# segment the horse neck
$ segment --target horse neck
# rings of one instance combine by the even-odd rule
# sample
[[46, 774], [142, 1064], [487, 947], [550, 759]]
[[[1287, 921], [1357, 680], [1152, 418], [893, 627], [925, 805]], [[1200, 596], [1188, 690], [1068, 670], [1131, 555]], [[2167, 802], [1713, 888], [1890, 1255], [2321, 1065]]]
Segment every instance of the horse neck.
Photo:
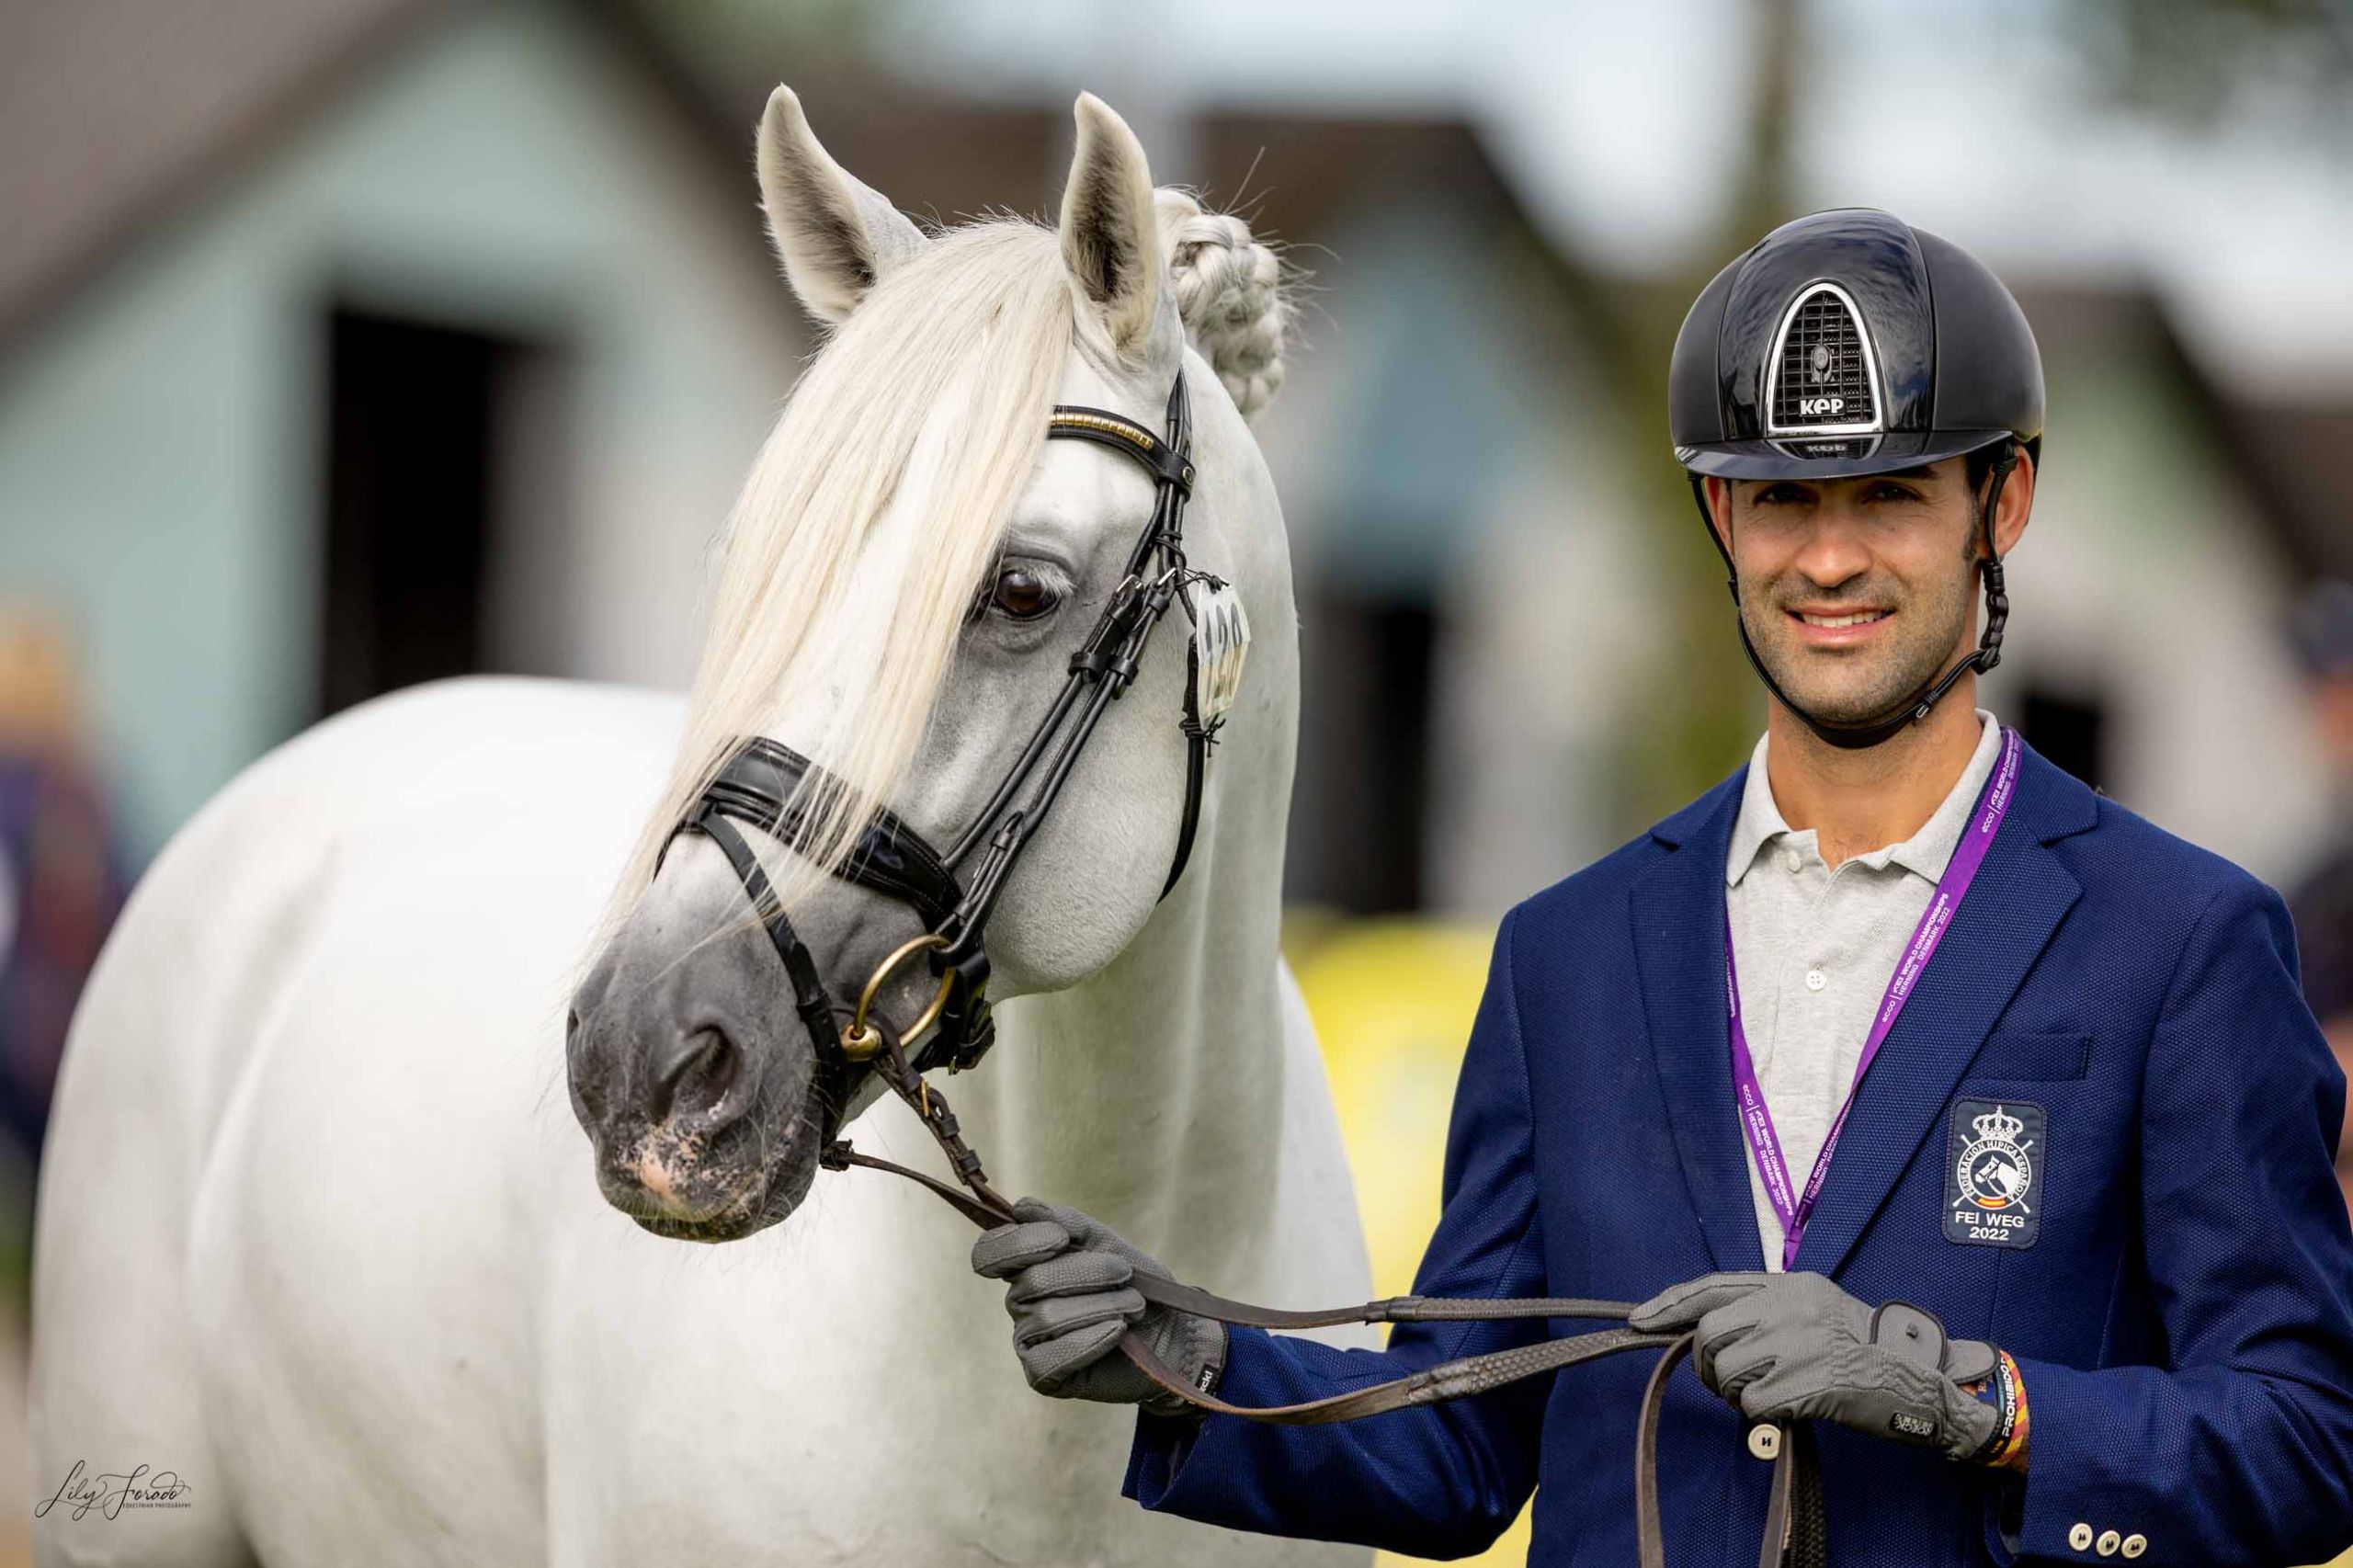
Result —
[[[1013, 998], [999, 1008], [1001, 1040], [979, 1077], [991, 1078], [986, 1149], [993, 1179], [1008, 1194], [1031, 1194], [1086, 1210], [1155, 1256], [1216, 1259], [1262, 1215], [1277, 1172], [1285, 1072], [1278, 949], [1283, 821], [1262, 811], [1228, 810], [1212, 843], [1199, 846], [1184, 880], [1135, 939], [1109, 966], [1068, 990]], [[1251, 801], [1288, 803], [1288, 790], [1263, 790], [1237, 767], [1223, 781], [1229, 808]]]

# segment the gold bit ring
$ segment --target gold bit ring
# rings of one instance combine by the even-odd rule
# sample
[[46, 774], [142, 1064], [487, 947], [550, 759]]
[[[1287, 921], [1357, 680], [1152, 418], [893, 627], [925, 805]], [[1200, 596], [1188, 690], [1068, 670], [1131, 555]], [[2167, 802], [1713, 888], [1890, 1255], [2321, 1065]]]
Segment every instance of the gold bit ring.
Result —
[[[881, 1047], [881, 1036], [868, 1021], [868, 1015], [885, 980], [912, 955], [930, 948], [946, 948], [950, 945], [945, 937], [928, 931], [911, 939], [885, 957], [866, 983], [841, 1043], [843, 1053], [849, 1061], [861, 1062], [872, 1057]], [[940, 985], [924, 1012], [901, 1036], [903, 1044], [913, 1044], [943, 1013], [956, 973], [951, 969], [942, 974]]]

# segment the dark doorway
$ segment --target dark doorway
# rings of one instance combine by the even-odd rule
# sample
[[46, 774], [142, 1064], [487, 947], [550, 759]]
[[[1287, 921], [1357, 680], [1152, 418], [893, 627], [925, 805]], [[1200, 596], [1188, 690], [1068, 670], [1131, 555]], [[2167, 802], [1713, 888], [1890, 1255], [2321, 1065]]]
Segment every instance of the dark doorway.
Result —
[[538, 347], [492, 334], [338, 307], [327, 314], [329, 408], [319, 709], [322, 715], [413, 683], [485, 669], [514, 667], [496, 580], [522, 522], [540, 536], [560, 528], [540, 494], [513, 482], [520, 446], [551, 485], [563, 466], [545, 437], [552, 357]]
[[2096, 700], [2057, 694], [2039, 687], [2029, 687], [2024, 695], [2018, 724], [2027, 743], [2047, 758], [2085, 783], [2104, 791], [2107, 775], [2106, 707]]
[[1422, 906], [1427, 754], [1436, 619], [1428, 604], [1328, 592], [1306, 606], [1302, 614], [1302, 746], [1291, 818], [1288, 896], [1365, 915], [1415, 911]]

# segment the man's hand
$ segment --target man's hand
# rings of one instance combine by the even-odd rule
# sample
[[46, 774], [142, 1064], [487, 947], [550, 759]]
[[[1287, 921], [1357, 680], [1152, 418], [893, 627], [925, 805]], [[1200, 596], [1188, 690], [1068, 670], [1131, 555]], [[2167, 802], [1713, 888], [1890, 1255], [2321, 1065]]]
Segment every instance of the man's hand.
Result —
[[1983, 1384], [1995, 1374], [1997, 1353], [1983, 1341], [1949, 1341], [1933, 1313], [1896, 1301], [1874, 1311], [1818, 1274], [1719, 1273], [1672, 1288], [1636, 1309], [1628, 1321], [1636, 1329], [1657, 1332], [1694, 1331], [1694, 1365], [1703, 1382], [1755, 1420], [1827, 1419], [1882, 1437], [1937, 1447], [1952, 1459], [1972, 1460], [1985, 1457], [2002, 1422], [1999, 1411], [1960, 1385]]
[[1201, 1391], [1213, 1388], [1225, 1358], [1225, 1327], [1212, 1320], [1149, 1305], [1130, 1283], [1138, 1273], [1169, 1279], [1166, 1268], [1080, 1210], [1025, 1199], [1014, 1205], [1017, 1221], [987, 1231], [974, 1243], [971, 1260], [976, 1274], [1007, 1281], [1006, 1309], [1014, 1321], [1014, 1347], [1032, 1389], [1050, 1396], [1140, 1404], [1158, 1414], [1179, 1415], [1191, 1408], [1147, 1378], [1116, 1349], [1120, 1339], [1132, 1324], [1161, 1361]]

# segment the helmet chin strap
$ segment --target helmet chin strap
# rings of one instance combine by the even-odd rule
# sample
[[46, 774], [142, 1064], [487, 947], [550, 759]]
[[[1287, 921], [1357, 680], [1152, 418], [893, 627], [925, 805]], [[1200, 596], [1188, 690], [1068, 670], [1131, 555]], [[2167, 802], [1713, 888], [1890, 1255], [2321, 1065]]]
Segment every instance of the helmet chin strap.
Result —
[[1997, 665], [2008, 609], [2002, 564], [1994, 541], [1994, 517], [2004, 482], [2018, 461], [2016, 441], [2007, 440], [1993, 472], [1980, 518], [1986, 552], [1979, 563], [1988, 616], [1978, 647], [1959, 660], [1943, 675], [1924, 685], [1878, 720], [1858, 724], [1836, 723], [1812, 714], [1785, 693], [1760, 659], [1740, 615], [1738, 580], [1728, 550], [1715, 529], [1699, 474], [1690, 475], [1694, 493], [1710, 536], [1725, 558], [1743, 649], [1755, 671], [1770, 694], [1825, 743], [1845, 749], [1863, 749], [1881, 743], [1927, 715], [1967, 670], [1989, 672]]

